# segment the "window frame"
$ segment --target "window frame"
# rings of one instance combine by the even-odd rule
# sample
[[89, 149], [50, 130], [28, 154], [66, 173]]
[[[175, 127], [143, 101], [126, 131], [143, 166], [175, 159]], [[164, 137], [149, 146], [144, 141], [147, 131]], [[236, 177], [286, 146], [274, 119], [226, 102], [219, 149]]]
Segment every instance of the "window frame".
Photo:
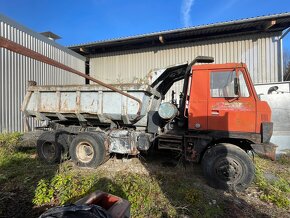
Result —
[[[213, 70], [209, 71], [209, 97], [215, 99], [221, 98], [226, 99], [243, 98], [251, 98], [252, 96], [252, 92], [249, 86], [247, 78], [243, 69], [244, 68], [234, 68], [230, 69], [221, 69]], [[241, 96], [225, 97], [216, 97], [212, 96], [211, 87], [211, 74], [214, 73], [222, 73], [224, 72], [235, 72], [235, 78], [238, 78], [240, 73], [241, 74], [242, 74], [244, 80], [248, 91], [249, 96], [245, 97], [246, 96]], [[240, 85], [240, 80], [239, 82], [239, 87]]]

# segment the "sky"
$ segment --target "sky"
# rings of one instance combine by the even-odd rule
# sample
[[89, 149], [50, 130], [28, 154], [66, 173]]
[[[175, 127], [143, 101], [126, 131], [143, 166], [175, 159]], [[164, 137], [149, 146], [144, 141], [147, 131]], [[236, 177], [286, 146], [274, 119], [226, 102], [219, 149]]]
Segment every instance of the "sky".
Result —
[[[290, 0], [146, 0], [144, 1], [132, 0], [30, 0], [0, 0], [0, 13], [29, 28], [37, 32], [52, 31], [63, 38], [57, 42], [65, 46], [123, 37], [193, 26], [227, 21], [259, 16], [279, 13], [290, 12]], [[284, 40], [284, 47], [290, 51], [290, 32]]]

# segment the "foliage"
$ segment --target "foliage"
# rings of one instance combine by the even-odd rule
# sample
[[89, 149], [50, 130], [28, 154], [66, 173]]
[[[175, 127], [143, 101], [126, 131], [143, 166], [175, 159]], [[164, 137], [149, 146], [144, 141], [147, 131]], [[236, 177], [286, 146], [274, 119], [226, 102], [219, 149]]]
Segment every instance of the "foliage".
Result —
[[40, 180], [35, 191], [35, 195], [33, 201], [34, 204], [39, 205], [51, 203], [59, 205], [63, 205], [66, 203], [73, 202], [74, 197], [84, 195], [92, 186], [93, 182], [92, 177], [85, 177], [76, 175], [66, 174], [56, 174], [51, 180], [43, 179]]
[[55, 173], [55, 166], [48, 166], [37, 159], [35, 154], [36, 152], [35, 148], [15, 149], [19, 147], [9, 146], [12, 144], [5, 143], [5, 146], [0, 146], [0, 217], [38, 217], [42, 211], [32, 209], [33, 207], [32, 199], [34, 195], [34, 191], [37, 185], [38, 181], [42, 178], [47, 178]]
[[[223, 211], [218, 205], [209, 205], [205, 197], [202, 192], [192, 186], [188, 181], [184, 182], [180, 182], [178, 187], [176, 187], [176, 176], [167, 176], [165, 180], [159, 178], [130, 173], [118, 173], [111, 178], [105, 177], [102, 173], [98, 175], [92, 175], [64, 173], [59, 173], [49, 180], [40, 180], [36, 189], [33, 203], [39, 206], [45, 204], [54, 204], [61, 205], [75, 202], [78, 199], [87, 194], [97, 190], [101, 190], [126, 199], [131, 203], [131, 211], [132, 217], [161, 217], [159, 216], [175, 217], [179, 214], [193, 214], [196, 216], [210, 217], [224, 214]], [[168, 189], [161, 189], [160, 184], [167, 186]], [[169, 195], [164, 194], [165, 190]]]
[[260, 195], [260, 199], [265, 201], [267, 202], [271, 202], [278, 206], [278, 207], [288, 209], [290, 206], [290, 201], [289, 197], [290, 189], [290, 183], [286, 180], [282, 178], [278, 178], [277, 180], [273, 182], [267, 181], [267, 180], [264, 176], [264, 172], [258, 167], [256, 167], [256, 184], [262, 192]]
[[[39, 181], [34, 195], [33, 203], [37, 205], [49, 204], [54, 203], [52, 204], [62, 205], [73, 202], [86, 194], [96, 190], [101, 190], [121, 197], [127, 199], [131, 202], [131, 209], [135, 217], [141, 217], [145, 214], [156, 213], [160, 206], [166, 208], [168, 203], [165, 198], [160, 197], [162, 193], [156, 181], [155, 181], [149, 177], [145, 178], [137, 174], [128, 174], [130, 175], [119, 174], [114, 178], [114, 182], [110, 179], [102, 177], [96, 176], [77, 175], [68, 173], [69, 174], [57, 174], [50, 180], [43, 179]], [[174, 212], [173, 208], [168, 208], [168, 210], [172, 215]]]
[[45, 179], [41, 179], [38, 183], [37, 188], [35, 191], [35, 198], [33, 199], [33, 203], [37, 205], [45, 204], [50, 202], [53, 196], [53, 189], [50, 189], [48, 183], [47, 185], [47, 181]]
[[22, 134], [18, 132], [14, 132], [12, 133], [0, 133], [0, 146], [4, 147], [9, 151], [13, 151], [17, 145], [18, 145], [20, 141], [20, 136], [21, 138]]
[[[92, 192], [98, 190], [105, 191], [129, 200], [131, 204], [131, 213], [132, 217], [184, 217], [188, 216], [193, 217], [226, 217], [232, 207], [229, 204], [228, 196], [217, 190], [212, 189], [204, 184], [204, 180], [200, 180], [198, 176], [193, 176], [189, 169], [179, 168], [170, 168], [166, 167], [149, 169], [148, 174], [136, 173], [130, 173], [126, 171], [118, 171], [113, 173], [106, 168], [93, 170], [75, 170], [70, 162], [66, 162], [60, 165], [47, 165], [37, 159], [35, 153], [35, 149], [23, 150], [16, 149], [12, 152], [7, 152], [6, 147], [0, 146], [0, 194], [5, 192], [11, 201], [0, 201], [0, 217], [2, 208], [8, 208], [7, 211], [19, 208], [19, 212], [25, 217], [37, 217], [43, 212], [44, 208], [71, 203]], [[290, 187], [289, 180], [286, 174], [289, 174], [287, 170], [283, 170], [288, 166], [279, 164], [275, 162], [268, 162], [263, 159], [259, 159], [256, 184], [261, 191], [260, 198], [265, 201], [270, 202], [280, 207], [289, 208], [289, 199]], [[263, 170], [269, 170], [271, 171], [278, 170], [285, 174], [277, 174], [278, 179], [274, 182], [269, 182], [264, 178]], [[18, 144], [18, 141], [11, 140], [8, 144]], [[275, 211], [280, 208], [275, 207]]]
[[284, 81], [289, 81], [290, 79], [290, 60], [289, 60], [286, 65], [286, 68], [284, 70]]
[[290, 51], [286, 49], [284, 49], [283, 56], [283, 68], [284, 66], [283, 79], [285, 81], [289, 81], [290, 79]]

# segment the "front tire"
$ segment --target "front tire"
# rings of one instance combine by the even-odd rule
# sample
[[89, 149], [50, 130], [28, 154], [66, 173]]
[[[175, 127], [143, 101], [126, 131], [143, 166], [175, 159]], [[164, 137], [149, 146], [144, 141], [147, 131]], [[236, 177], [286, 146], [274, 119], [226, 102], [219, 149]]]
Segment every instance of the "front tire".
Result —
[[254, 178], [255, 173], [255, 169], [252, 161], [246, 152], [240, 148], [235, 145], [231, 144], [218, 144], [211, 148], [206, 151], [202, 160], [202, 167], [204, 175], [209, 185], [215, 188], [226, 190], [244, 191], [252, 182]]
[[106, 151], [104, 143], [104, 138], [103, 134], [99, 133], [92, 133], [84, 132], [86, 133], [81, 133], [75, 137], [71, 144], [69, 151], [71, 158], [76, 165], [80, 167], [84, 167], [95, 168], [104, 162], [106, 154]]

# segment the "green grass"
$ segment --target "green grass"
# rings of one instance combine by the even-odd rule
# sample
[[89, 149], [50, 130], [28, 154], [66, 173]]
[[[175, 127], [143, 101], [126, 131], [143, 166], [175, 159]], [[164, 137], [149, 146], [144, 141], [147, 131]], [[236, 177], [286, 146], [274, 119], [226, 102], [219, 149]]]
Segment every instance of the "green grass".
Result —
[[94, 170], [90, 171], [75, 169], [72, 168], [70, 163], [66, 162], [60, 165], [48, 165], [38, 160], [35, 148], [25, 149], [20, 147], [19, 139], [21, 134], [16, 133], [14, 134], [1, 134], [0, 159], [0, 217], [7, 216], [32, 217], [37, 217], [47, 208], [58, 205], [62, 205], [74, 202], [85, 195], [97, 190], [101, 190], [121, 197], [128, 200], [131, 204], [131, 213], [132, 217], [177, 217], [183, 214], [193, 215], [196, 217], [212, 217], [212, 214], [219, 215], [223, 215], [223, 209], [217, 205], [208, 205], [208, 198], [203, 191], [191, 185], [195, 182], [194, 177], [189, 177], [183, 173], [173, 173], [171, 169], [148, 176], [148, 175], [134, 173], [118, 172], [112, 175], [104, 170]]
[[[35, 149], [22, 149], [19, 140], [21, 134], [0, 134], [0, 166], [0, 217], [6, 216], [15, 217], [37, 217], [49, 207], [71, 203], [96, 190], [102, 190], [129, 200], [131, 204], [131, 217], [179, 217], [183, 215], [188, 215], [192, 217], [231, 217], [232, 209], [241, 211], [247, 209], [239, 209], [233, 206], [232, 202], [235, 197], [226, 195], [221, 191], [214, 190], [205, 185], [205, 181], [188, 168], [186, 169], [181, 166], [173, 167], [158, 167], [153, 164], [145, 164], [149, 174], [121, 171], [117, 171], [113, 173], [106, 171], [106, 169], [86, 170], [75, 169], [69, 161], [59, 165], [48, 165], [38, 160]], [[270, 202], [282, 208], [289, 208], [289, 195], [290, 168], [286, 159], [281, 163], [276, 163], [258, 158], [256, 161], [258, 165], [256, 187], [260, 189], [260, 197], [263, 201]], [[276, 182], [271, 184], [264, 177], [265, 170], [273, 173], [279, 178]], [[242, 200], [237, 199], [244, 202], [245, 207], [251, 211], [246, 213], [254, 216], [261, 213]]]
[[209, 205], [205, 196], [202, 191], [192, 186], [193, 179], [189, 180], [185, 178], [179, 177], [180, 181], [176, 182], [176, 176], [167, 174], [165, 178], [163, 175], [151, 177], [145, 175], [130, 173], [118, 173], [111, 177], [108, 177], [105, 172], [99, 172], [98, 175], [69, 171], [56, 174], [51, 180], [42, 179], [38, 184], [33, 201], [36, 205], [40, 206], [46, 204], [62, 205], [74, 202], [87, 194], [97, 190], [101, 190], [126, 199], [131, 203], [131, 213], [132, 217], [177, 217], [183, 214], [194, 215], [194, 217], [205, 217], [222, 216], [223, 212], [222, 208], [217, 205]]
[[[285, 157], [281, 162], [281, 159], [274, 163], [268, 160], [262, 159], [258, 159], [256, 166], [256, 177], [255, 182], [257, 186], [261, 192], [259, 196], [261, 200], [272, 203], [276, 205], [281, 208], [290, 209], [290, 174], [289, 176], [290, 168], [290, 157]], [[273, 181], [265, 178], [265, 172], [269, 172], [276, 177]], [[281, 164], [285, 166], [281, 168]]]
[[15, 133], [0, 133], [0, 147], [4, 147], [6, 151], [13, 152], [16, 146], [18, 145], [20, 137], [22, 136], [22, 134], [18, 132], [13, 132]]

